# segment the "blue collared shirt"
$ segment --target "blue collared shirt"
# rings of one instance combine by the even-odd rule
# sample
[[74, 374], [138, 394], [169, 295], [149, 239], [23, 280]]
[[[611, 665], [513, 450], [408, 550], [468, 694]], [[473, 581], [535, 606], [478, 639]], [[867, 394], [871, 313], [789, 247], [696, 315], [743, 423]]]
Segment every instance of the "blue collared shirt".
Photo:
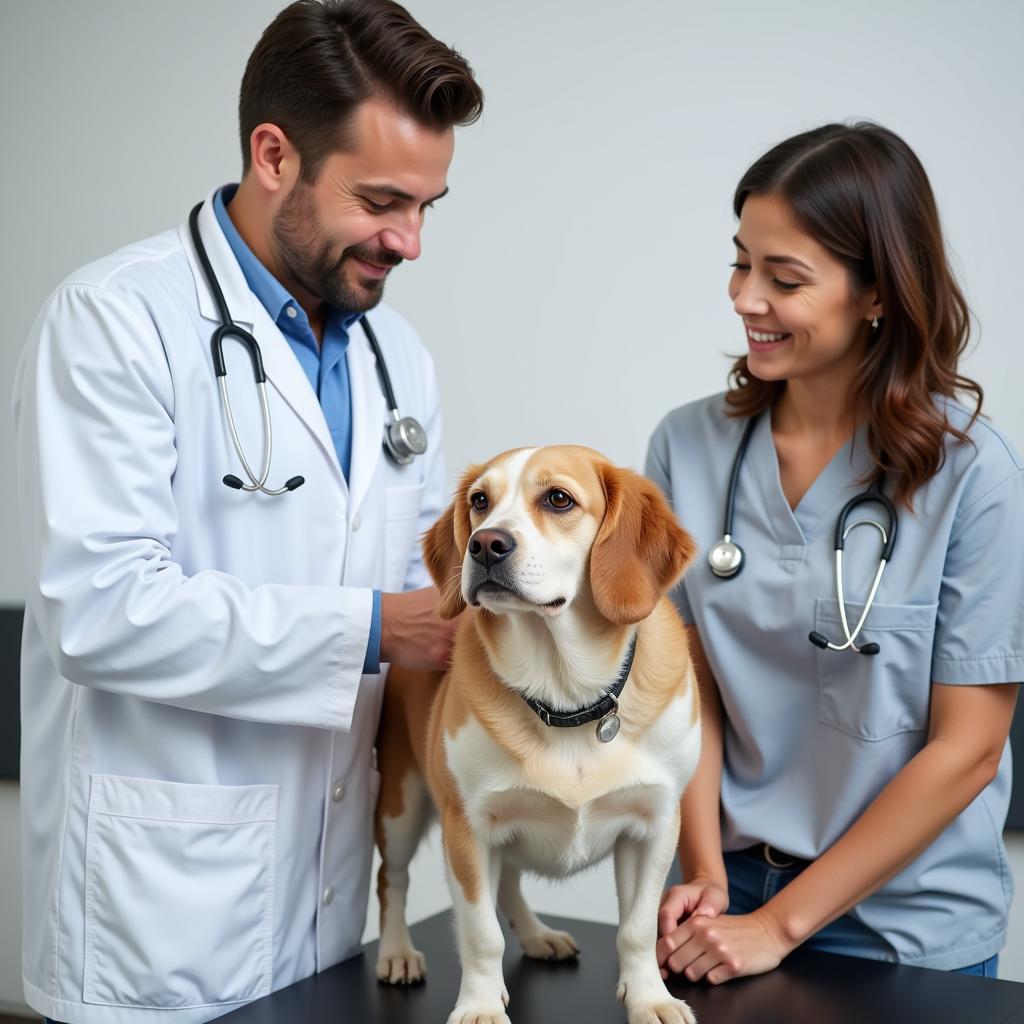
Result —
[[[257, 258], [238, 232], [226, 209], [239, 186], [232, 184], [219, 189], [214, 196], [215, 215], [250, 289], [263, 305], [281, 331], [304, 371], [320, 403], [332, 439], [339, 464], [347, 480], [350, 472], [352, 423], [350, 386], [346, 356], [350, 327], [361, 316], [330, 307], [325, 323], [322, 343], [318, 343], [303, 308]], [[381, 593], [375, 589], [373, 596], [373, 613], [363, 672], [374, 673], [380, 671]]]

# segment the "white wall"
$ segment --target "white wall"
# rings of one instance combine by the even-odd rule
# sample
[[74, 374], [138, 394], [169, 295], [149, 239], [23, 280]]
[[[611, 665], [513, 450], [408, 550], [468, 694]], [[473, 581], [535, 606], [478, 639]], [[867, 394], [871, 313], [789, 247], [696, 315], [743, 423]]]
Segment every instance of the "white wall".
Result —
[[[917, 151], [931, 174], [955, 260], [983, 333], [964, 368], [986, 388], [986, 409], [1023, 449], [1018, 246], [1024, 230], [1018, 186], [1024, 155], [1022, 133], [1024, 6], [1010, 0], [968, 5], [947, 0], [776, 3], [582, 0], [410, 0], [410, 7], [432, 31], [467, 54], [488, 94], [484, 120], [461, 133], [448, 196], [431, 214], [420, 265], [401, 268], [389, 286], [389, 299], [414, 321], [435, 354], [445, 401], [449, 471], [514, 444], [567, 440], [591, 444], [624, 464], [641, 465], [647, 435], [666, 409], [725, 385], [726, 353], [743, 349], [744, 341], [725, 297], [733, 185], [750, 162], [780, 138], [827, 120], [870, 117], [898, 130]], [[0, 381], [10, 381], [21, 344], [42, 301], [62, 276], [89, 259], [179, 221], [210, 186], [238, 177], [235, 104], [243, 64], [260, 31], [285, 0], [25, 2], [0, 3], [0, 110], [4, 336], [0, 342]], [[582, 916], [612, 917], [610, 873], [601, 869], [558, 893], [537, 887], [538, 906]], [[18, 912], [11, 851], [3, 845], [0, 885], [0, 1003], [19, 1000], [7, 963]], [[0, 601], [22, 601], [13, 498], [0, 503]], [[424, 913], [442, 900], [435, 847], [424, 861]], [[9, 417], [0, 414], [0, 480], [14, 478]], [[1016, 936], [1004, 960], [1004, 975], [1024, 979], [1024, 940]], [[0, 837], [14, 833], [13, 799], [0, 799]]]

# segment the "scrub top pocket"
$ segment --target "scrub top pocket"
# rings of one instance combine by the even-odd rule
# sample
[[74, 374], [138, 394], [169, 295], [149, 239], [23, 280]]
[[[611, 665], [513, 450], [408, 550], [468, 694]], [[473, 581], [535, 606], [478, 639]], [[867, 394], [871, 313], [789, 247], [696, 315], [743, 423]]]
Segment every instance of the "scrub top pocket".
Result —
[[[881, 648], [877, 656], [862, 655], [850, 650], [840, 652], [817, 649], [816, 655], [819, 683], [819, 719], [821, 723], [867, 741], [880, 741], [899, 734], [927, 730], [930, 700], [932, 653], [938, 605], [887, 605], [872, 603], [863, 629], [855, 641], [858, 647], [870, 642], [877, 642]], [[817, 599], [815, 609], [815, 629], [837, 644], [844, 641], [838, 602], [834, 599]], [[847, 602], [847, 620], [851, 631], [859, 620], [864, 605]]]
[[109, 775], [92, 775], [86, 852], [84, 1001], [93, 1004], [170, 1009], [216, 1005], [252, 999], [270, 992], [272, 972], [272, 943], [277, 787], [272, 785], [231, 786], [195, 785]]

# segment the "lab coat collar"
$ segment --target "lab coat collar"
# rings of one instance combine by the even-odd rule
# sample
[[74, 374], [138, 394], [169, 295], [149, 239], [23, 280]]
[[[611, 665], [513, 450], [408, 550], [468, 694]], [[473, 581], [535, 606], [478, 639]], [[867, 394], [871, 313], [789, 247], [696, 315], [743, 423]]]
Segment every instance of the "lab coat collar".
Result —
[[[339, 486], [349, 492], [351, 508], [355, 510], [366, 494], [382, 453], [382, 437], [387, 410], [377, 377], [374, 358], [362, 328], [353, 324], [346, 355], [350, 378], [352, 422], [352, 457], [349, 482], [345, 481], [319, 400], [289, 344], [262, 304], [251, 291], [214, 213], [212, 191], [199, 212], [199, 229], [229, 310], [236, 323], [250, 330], [260, 345], [265, 373], [269, 381], [313, 434], [325, 452]], [[211, 323], [211, 332], [220, 319], [212, 294], [197, 257], [186, 222], [179, 232], [194, 277], [200, 314]]]
[[[218, 189], [214, 189], [208, 195], [199, 212], [198, 222], [201, 236], [233, 320], [251, 331], [254, 324], [254, 308], [259, 302], [249, 288], [243, 273], [217, 220], [213, 206], [213, 199]], [[186, 222], [178, 231], [194, 278], [200, 315], [218, 324], [220, 319], [213, 295], [202, 269]]]

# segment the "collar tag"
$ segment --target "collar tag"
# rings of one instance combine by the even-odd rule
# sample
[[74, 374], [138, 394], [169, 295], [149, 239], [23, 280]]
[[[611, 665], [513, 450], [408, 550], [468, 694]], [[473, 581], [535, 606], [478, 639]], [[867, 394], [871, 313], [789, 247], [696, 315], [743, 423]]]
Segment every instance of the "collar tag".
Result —
[[619, 732], [621, 724], [618, 698], [622, 691], [631, 669], [637, 638], [635, 633], [629, 643], [625, 660], [617, 680], [594, 704], [574, 712], [564, 713], [554, 712], [536, 698], [523, 697], [527, 704], [548, 727], [577, 727], [599, 719], [596, 731], [597, 739], [603, 743], [611, 742]]
[[621, 723], [618, 715], [614, 709], [603, 717], [598, 724], [596, 732], [598, 740], [603, 743], [608, 743], [612, 741], [618, 733]]

